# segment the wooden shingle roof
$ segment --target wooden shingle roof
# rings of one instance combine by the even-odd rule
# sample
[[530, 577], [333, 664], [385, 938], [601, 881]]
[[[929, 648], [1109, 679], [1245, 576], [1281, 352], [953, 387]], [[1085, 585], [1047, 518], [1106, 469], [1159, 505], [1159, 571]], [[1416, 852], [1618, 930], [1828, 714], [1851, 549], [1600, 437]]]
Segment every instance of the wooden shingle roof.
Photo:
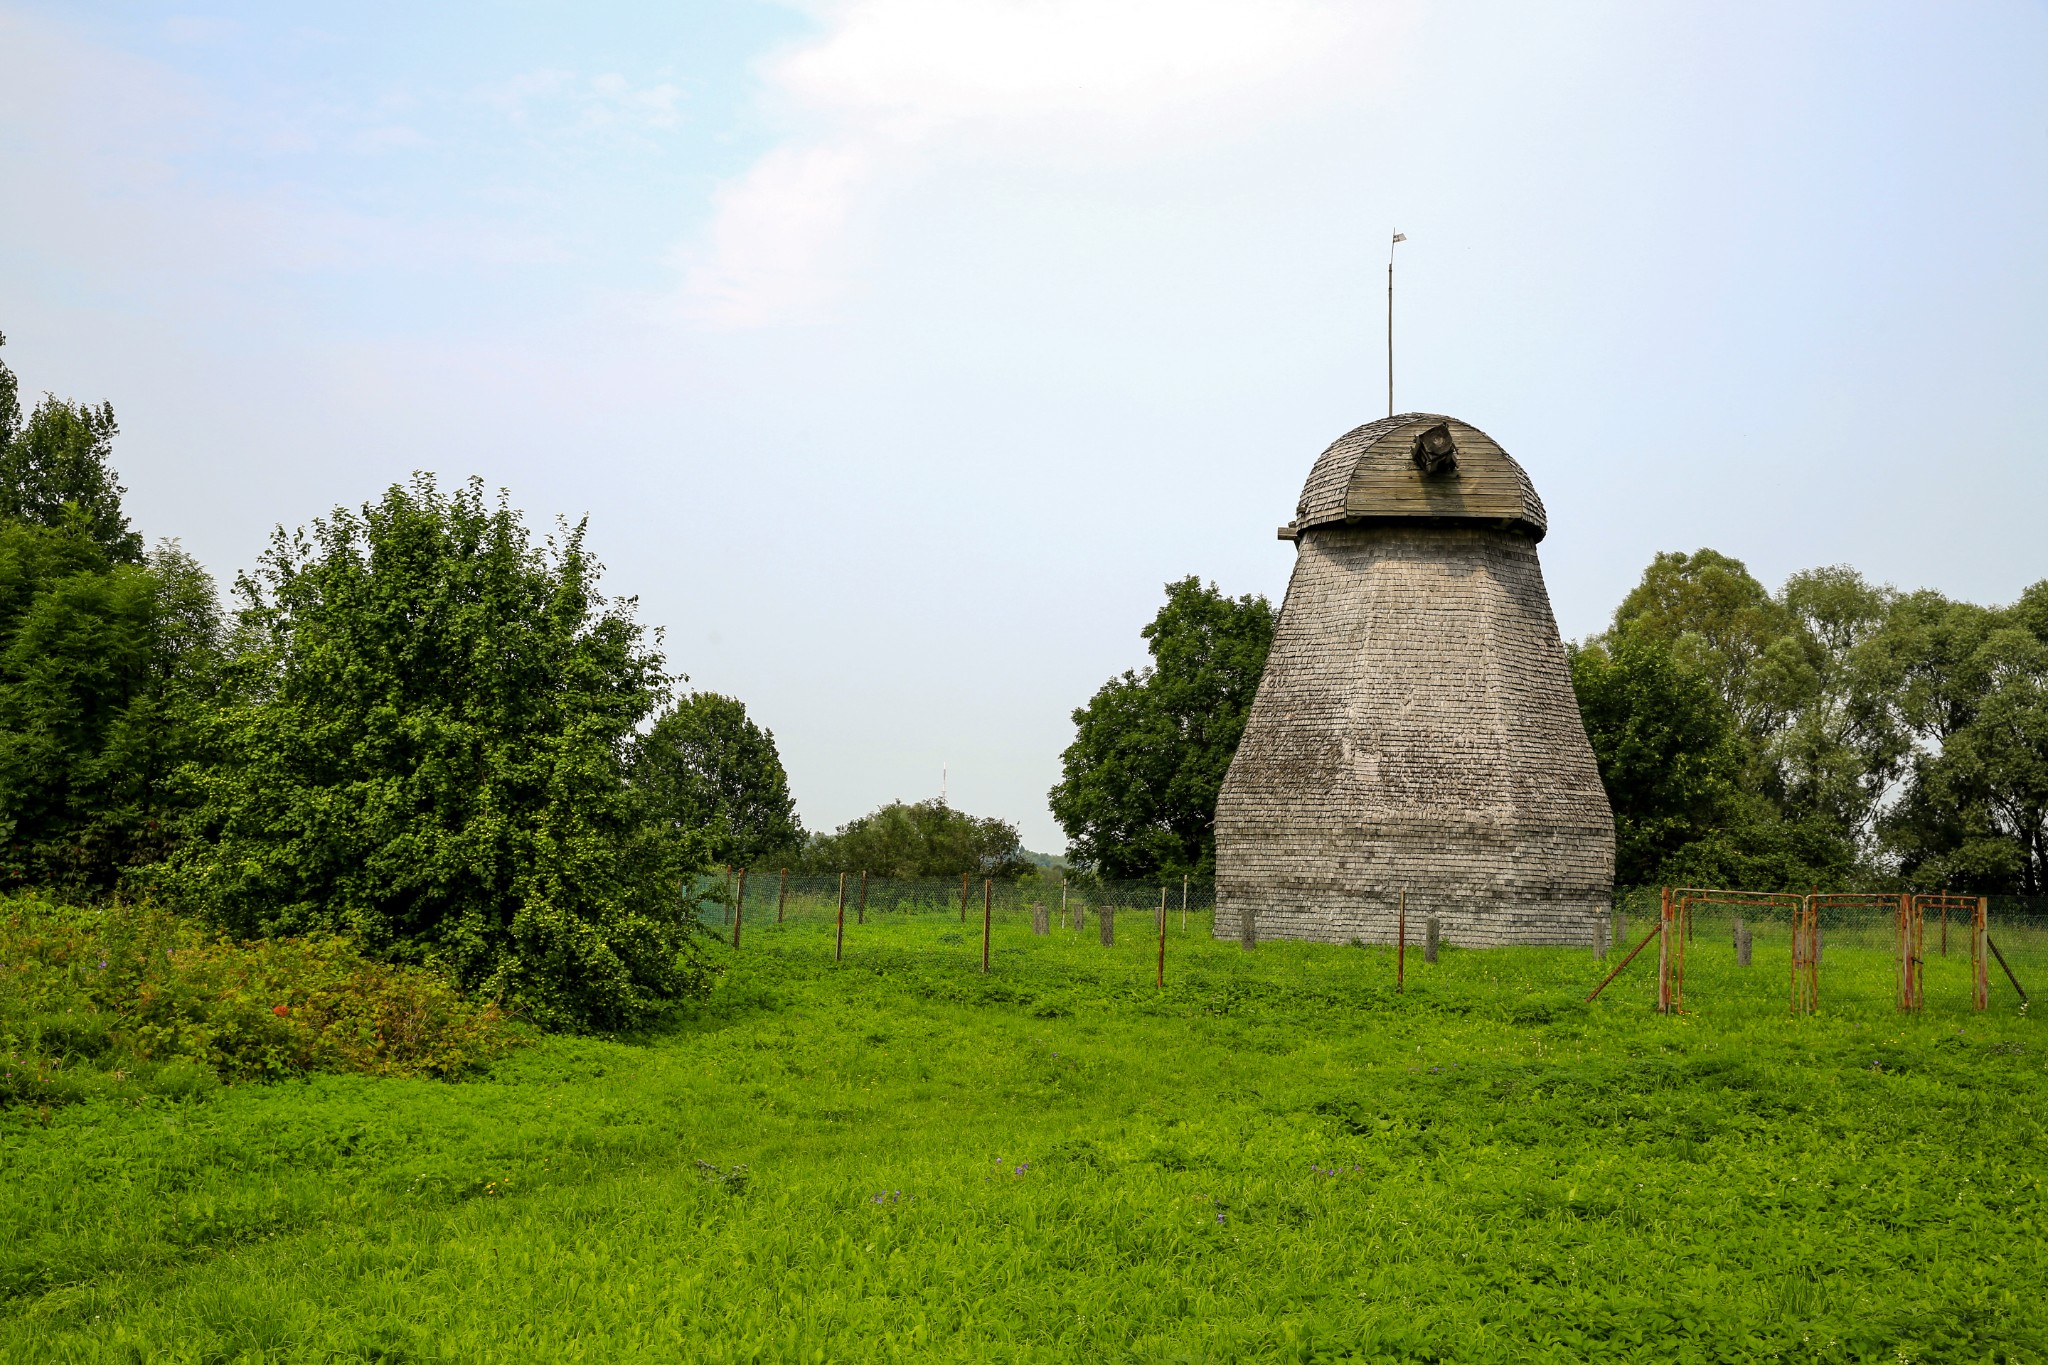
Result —
[[[1547, 531], [1546, 513], [1524, 469], [1485, 433], [1464, 422], [1438, 414], [1406, 413], [1365, 424], [1341, 436], [1319, 457], [1304, 488], [1294, 522], [1280, 530], [1281, 538], [1294, 539], [1302, 529], [1322, 524], [1394, 521], [1413, 523], [1486, 522], [1541, 540]], [[1417, 439], [1440, 425], [1447, 429], [1455, 448], [1455, 467], [1428, 474], [1415, 457]]]

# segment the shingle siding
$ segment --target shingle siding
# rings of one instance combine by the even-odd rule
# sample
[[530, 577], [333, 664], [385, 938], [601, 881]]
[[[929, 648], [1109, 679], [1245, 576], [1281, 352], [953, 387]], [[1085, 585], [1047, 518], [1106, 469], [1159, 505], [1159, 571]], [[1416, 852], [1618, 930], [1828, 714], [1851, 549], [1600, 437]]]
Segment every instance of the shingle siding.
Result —
[[[1590, 944], [1611, 897], [1614, 845], [1611, 811], [1577, 709], [1532, 536], [1527, 529], [1498, 529], [1500, 522], [1402, 524], [1385, 520], [1312, 522], [1297, 540], [1298, 558], [1259, 691], [1218, 802], [1216, 935], [1237, 938], [1249, 911], [1259, 938], [1392, 941], [1397, 897], [1405, 889], [1412, 933], [1433, 913], [1447, 943], [1473, 946], [1514, 943]], [[1352, 478], [1325, 458], [1304, 495], [1304, 511]], [[1410, 418], [1359, 429], [1398, 438]], [[1353, 470], [1375, 442], [1353, 442]]]

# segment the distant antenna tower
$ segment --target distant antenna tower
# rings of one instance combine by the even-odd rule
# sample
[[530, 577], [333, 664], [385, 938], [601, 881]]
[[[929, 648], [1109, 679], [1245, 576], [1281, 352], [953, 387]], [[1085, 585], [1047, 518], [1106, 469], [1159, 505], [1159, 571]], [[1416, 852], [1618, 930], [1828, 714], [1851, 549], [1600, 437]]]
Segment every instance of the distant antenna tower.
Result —
[[946, 766], [942, 764], [942, 781], [941, 804], [948, 805], [948, 771]]

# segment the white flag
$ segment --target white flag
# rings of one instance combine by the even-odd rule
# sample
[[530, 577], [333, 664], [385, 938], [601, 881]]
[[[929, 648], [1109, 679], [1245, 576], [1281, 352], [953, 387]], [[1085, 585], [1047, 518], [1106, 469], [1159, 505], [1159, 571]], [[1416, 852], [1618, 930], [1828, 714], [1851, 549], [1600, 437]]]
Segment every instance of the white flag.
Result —
[[1394, 232], [1392, 241], [1396, 243], [1407, 240], [1405, 234], [1400, 232]]

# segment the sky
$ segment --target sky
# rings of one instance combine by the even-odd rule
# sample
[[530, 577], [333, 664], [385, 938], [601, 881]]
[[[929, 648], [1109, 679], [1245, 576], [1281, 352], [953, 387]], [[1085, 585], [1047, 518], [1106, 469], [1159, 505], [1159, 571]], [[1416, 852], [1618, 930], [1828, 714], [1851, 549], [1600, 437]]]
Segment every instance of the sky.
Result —
[[1715, 547], [1775, 586], [1796, 569], [1846, 562], [1874, 580], [2000, 603], [2048, 573], [2048, 7], [2035, 3], [1329, 3], [1325, 0], [817, 0], [806, 3], [49, 3], [0, 2], [0, 353], [28, 390], [115, 404], [130, 517], [231, 580], [269, 537], [422, 470], [505, 488], [536, 529], [587, 516], [591, 545], [690, 686], [738, 695], [778, 739], [805, 824], [827, 830], [887, 800], [934, 797], [1016, 822], [1030, 848], [1064, 847], [1046, 804], [1077, 705], [1145, 654], [1139, 631], [1181, 576], [1280, 600], [1294, 551], [1274, 537], [1324, 445], [1386, 411], [1386, 267], [1397, 229], [1396, 406], [1455, 414], [1487, 431], [1528, 468], [1551, 514], [1541, 557], [1563, 634], [1597, 632], [1655, 552]]

